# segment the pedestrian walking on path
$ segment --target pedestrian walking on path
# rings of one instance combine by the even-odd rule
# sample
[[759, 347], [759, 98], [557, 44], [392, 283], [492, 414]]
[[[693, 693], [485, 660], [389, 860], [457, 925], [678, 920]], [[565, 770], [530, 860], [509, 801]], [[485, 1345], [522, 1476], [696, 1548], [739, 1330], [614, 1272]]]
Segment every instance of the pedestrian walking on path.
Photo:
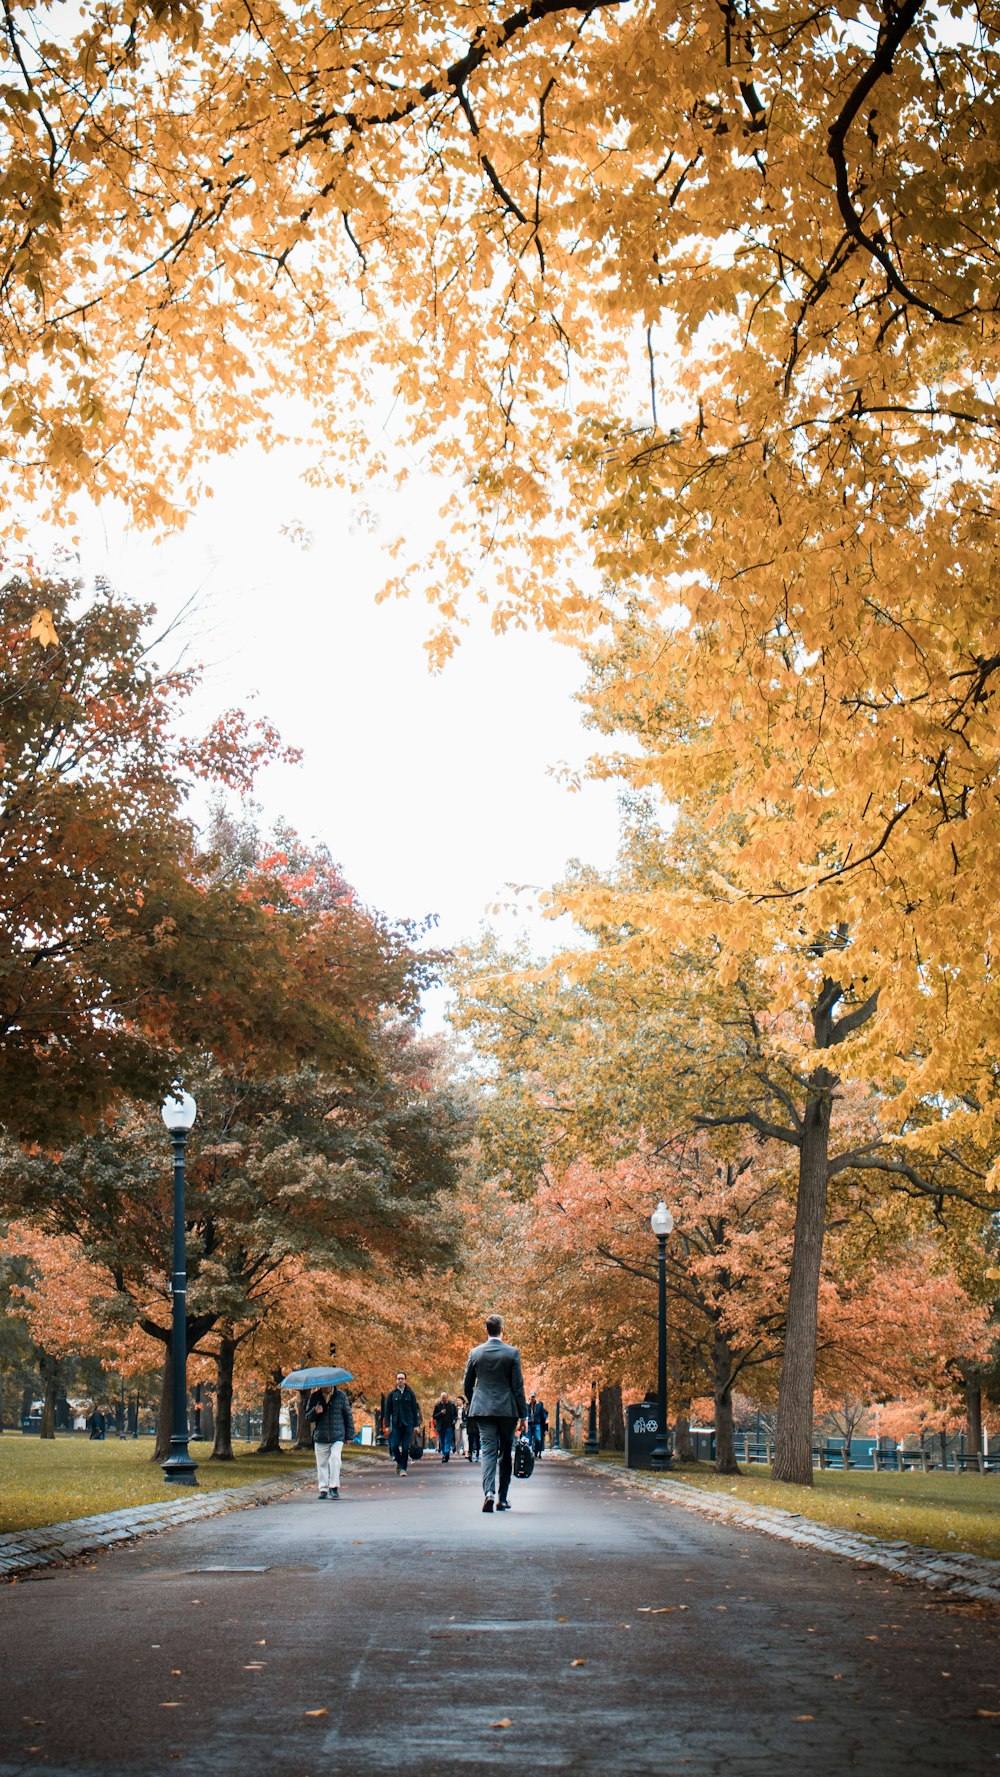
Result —
[[386, 1398], [384, 1416], [390, 1452], [396, 1463], [397, 1475], [406, 1475], [411, 1443], [415, 1431], [422, 1423], [421, 1411], [413, 1390], [408, 1384], [405, 1372], [399, 1371], [396, 1377], [396, 1385]]
[[480, 1435], [482, 1452], [483, 1512], [509, 1510], [508, 1492], [512, 1471], [512, 1448], [515, 1431], [523, 1428], [527, 1411], [519, 1349], [503, 1342], [503, 1317], [492, 1313], [486, 1320], [487, 1340], [470, 1352], [464, 1379], [464, 1392], [469, 1401], [469, 1422], [475, 1421]]
[[438, 1448], [442, 1463], [448, 1463], [454, 1445], [455, 1431], [458, 1416], [457, 1407], [443, 1391], [434, 1407], [432, 1415], [438, 1442]]
[[345, 1440], [353, 1439], [355, 1432], [351, 1406], [345, 1391], [337, 1386], [315, 1390], [309, 1398], [306, 1411], [307, 1420], [311, 1423], [314, 1454], [316, 1458], [319, 1499], [339, 1498], [342, 1451]]
[[536, 1458], [541, 1458], [544, 1450], [546, 1430], [548, 1423], [548, 1414], [543, 1402], [532, 1394], [529, 1400], [527, 1418], [529, 1440]]

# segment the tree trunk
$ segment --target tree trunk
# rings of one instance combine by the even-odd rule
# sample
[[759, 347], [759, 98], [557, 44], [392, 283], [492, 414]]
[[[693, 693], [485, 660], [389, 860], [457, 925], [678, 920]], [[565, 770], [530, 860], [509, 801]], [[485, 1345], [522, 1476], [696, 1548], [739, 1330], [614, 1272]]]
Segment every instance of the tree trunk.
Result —
[[0, 1372], [0, 1435], [3, 1435], [4, 1427], [4, 1380], [2, 1372]]
[[211, 1386], [206, 1384], [203, 1391], [202, 1412], [202, 1435], [205, 1442], [213, 1442], [215, 1434], [215, 1423], [214, 1406]]
[[813, 1486], [812, 1441], [819, 1285], [827, 1201], [832, 1075], [820, 1068], [812, 1076], [803, 1126], [785, 1344], [779, 1391], [778, 1414], [773, 1478], [787, 1483]]
[[219, 1349], [216, 1360], [215, 1435], [210, 1461], [233, 1461], [232, 1427], [233, 1372], [236, 1347], [235, 1339], [224, 1333], [220, 1337]]
[[735, 1452], [735, 1433], [733, 1409], [732, 1365], [731, 1356], [726, 1341], [716, 1327], [713, 1342], [713, 1377], [715, 1442], [715, 1473], [734, 1476], [740, 1473]]
[[34, 1392], [31, 1387], [25, 1386], [22, 1391], [21, 1408], [21, 1426], [30, 1416]]
[[681, 1463], [694, 1461], [694, 1447], [690, 1429], [690, 1402], [683, 1402], [679, 1410], [675, 1421], [674, 1434], [674, 1458]]
[[40, 1433], [42, 1439], [55, 1439], [56, 1405], [59, 1383], [59, 1361], [43, 1352], [40, 1357], [40, 1368], [44, 1386], [44, 1397]]
[[599, 1388], [599, 1441], [601, 1449], [624, 1450], [624, 1421], [621, 1383], [615, 1383]]
[[280, 1454], [280, 1417], [281, 1397], [279, 1384], [281, 1371], [275, 1371], [263, 1392], [261, 1440], [255, 1454]]
[[169, 1457], [171, 1444], [173, 1401], [171, 1344], [169, 1340], [164, 1343], [165, 1354], [161, 1377], [161, 1386], [154, 1447], [150, 1458], [150, 1462], [162, 1464]]
[[299, 1450], [312, 1450], [312, 1426], [305, 1416], [310, 1394], [310, 1390], [299, 1390], [297, 1394], [297, 1434], [294, 1447]]
[[203, 1385], [199, 1382], [194, 1385], [193, 1396], [193, 1402], [191, 1420], [191, 1438], [201, 1442], [203, 1438], [202, 1419]]
[[969, 1451], [976, 1456], [983, 1452], [982, 1393], [981, 1378], [978, 1371], [971, 1371], [966, 1376], [965, 1384], [967, 1423], [967, 1439]]

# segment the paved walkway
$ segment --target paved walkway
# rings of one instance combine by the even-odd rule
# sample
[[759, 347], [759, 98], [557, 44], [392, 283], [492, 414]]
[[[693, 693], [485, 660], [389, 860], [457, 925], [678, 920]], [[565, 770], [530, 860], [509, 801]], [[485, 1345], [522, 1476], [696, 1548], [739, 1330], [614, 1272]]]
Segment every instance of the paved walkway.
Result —
[[341, 1500], [321, 1503], [305, 1488], [264, 1509], [191, 1521], [81, 1568], [48, 1568], [0, 1590], [4, 1677], [0, 1690], [0, 1777], [38, 1771], [45, 1777], [158, 1777], [177, 1770], [195, 1777], [368, 1777], [410, 1770], [478, 1777], [501, 1767], [543, 1772], [710, 1777], [794, 1777], [832, 1765], [862, 1777], [1000, 1772], [1000, 1620], [980, 1604], [955, 1604], [895, 1578], [664, 1502], [574, 1464], [542, 1463], [530, 1483], [516, 1484], [511, 1514], [483, 1516], [476, 1469], [427, 1457], [402, 1481], [384, 1464], [347, 1476]]
[[681, 1477], [669, 1479], [644, 1472], [629, 1472], [610, 1465], [577, 1459], [605, 1474], [620, 1486], [642, 1489], [665, 1504], [682, 1507], [732, 1525], [752, 1529], [803, 1548], [841, 1556], [865, 1566], [875, 1566], [954, 1598], [1000, 1605], [1000, 1561], [968, 1553], [940, 1551], [901, 1541], [888, 1541], [822, 1524], [783, 1509], [755, 1505], [687, 1484]]

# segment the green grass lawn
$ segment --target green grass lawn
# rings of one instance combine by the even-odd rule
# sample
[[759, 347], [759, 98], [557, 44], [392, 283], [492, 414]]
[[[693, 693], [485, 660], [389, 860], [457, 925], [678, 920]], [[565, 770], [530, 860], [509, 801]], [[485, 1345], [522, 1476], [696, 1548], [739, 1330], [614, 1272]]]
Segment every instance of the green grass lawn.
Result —
[[705, 1465], [685, 1465], [676, 1476], [685, 1483], [757, 1505], [782, 1508], [816, 1521], [888, 1540], [902, 1540], [933, 1549], [960, 1551], [1000, 1558], [1000, 1475], [986, 1476], [937, 1471], [877, 1475], [869, 1471], [815, 1471], [813, 1488], [796, 1487], [771, 1481], [769, 1467], [752, 1465], [739, 1477], [720, 1477]]
[[[150, 1460], [153, 1439], [92, 1441], [85, 1435], [65, 1435], [46, 1441], [6, 1431], [0, 1438], [0, 1533], [33, 1528], [123, 1508], [186, 1496], [186, 1487], [165, 1483], [161, 1468]], [[197, 1479], [200, 1490], [205, 1491], [246, 1484], [259, 1479], [279, 1477], [313, 1465], [311, 1453], [287, 1451], [279, 1457], [256, 1457], [249, 1454], [254, 1445], [234, 1441], [234, 1463], [209, 1462], [210, 1444], [192, 1442], [189, 1449], [199, 1466]]]

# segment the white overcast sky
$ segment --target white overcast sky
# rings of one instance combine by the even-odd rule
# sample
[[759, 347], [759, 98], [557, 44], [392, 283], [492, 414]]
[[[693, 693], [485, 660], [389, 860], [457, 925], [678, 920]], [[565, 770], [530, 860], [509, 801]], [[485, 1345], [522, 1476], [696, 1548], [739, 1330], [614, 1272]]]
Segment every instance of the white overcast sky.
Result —
[[[600, 866], [612, 859], [616, 836], [615, 791], [595, 783], [575, 792], [558, 779], [559, 766], [579, 767], [594, 747], [573, 697], [583, 678], [579, 657], [542, 635], [520, 632], [495, 637], [479, 615], [449, 666], [432, 676], [422, 646], [435, 618], [427, 606], [375, 600], [389, 569], [384, 544], [402, 530], [418, 548], [433, 541], [438, 491], [430, 480], [370, 496], [379, 527], [370, 531], [346, 493], [307, 489], [296, 450], [290, 446], [269, 456], [251, 449], [212, 467], [213, 493], [182, 533], [158, 544], [128, 531], [107, 509], [84, 527], [82, 559], [85, 573], [106, 573], [125, 594], [155, 601], [164, 620], [197, 595], [179, 634], [207, 670], [198, 715], [206, 721], [221, 708], [252, 701], [303, 754], [302, 764], [265, 771], [257, 793], [266, 817], [286, 816], [304, 836], [325, 840], [364, 900], [395, 917], [438, 915], [438, 941], [450, 946], [474, 936], [485, 919], [509, 933], [527, 919], [537, 945], [551, 948], [556, 933], [528, 913], [496, 919], [493, 908], [512, 902], [511, 885], [548, 887], [573, 855]], [[308, 549], [289, 539], [281, 528], [297, 523], [312, 535]], [[431, 997], [427, 1021], [439, 1023], [443, 1000]]]

